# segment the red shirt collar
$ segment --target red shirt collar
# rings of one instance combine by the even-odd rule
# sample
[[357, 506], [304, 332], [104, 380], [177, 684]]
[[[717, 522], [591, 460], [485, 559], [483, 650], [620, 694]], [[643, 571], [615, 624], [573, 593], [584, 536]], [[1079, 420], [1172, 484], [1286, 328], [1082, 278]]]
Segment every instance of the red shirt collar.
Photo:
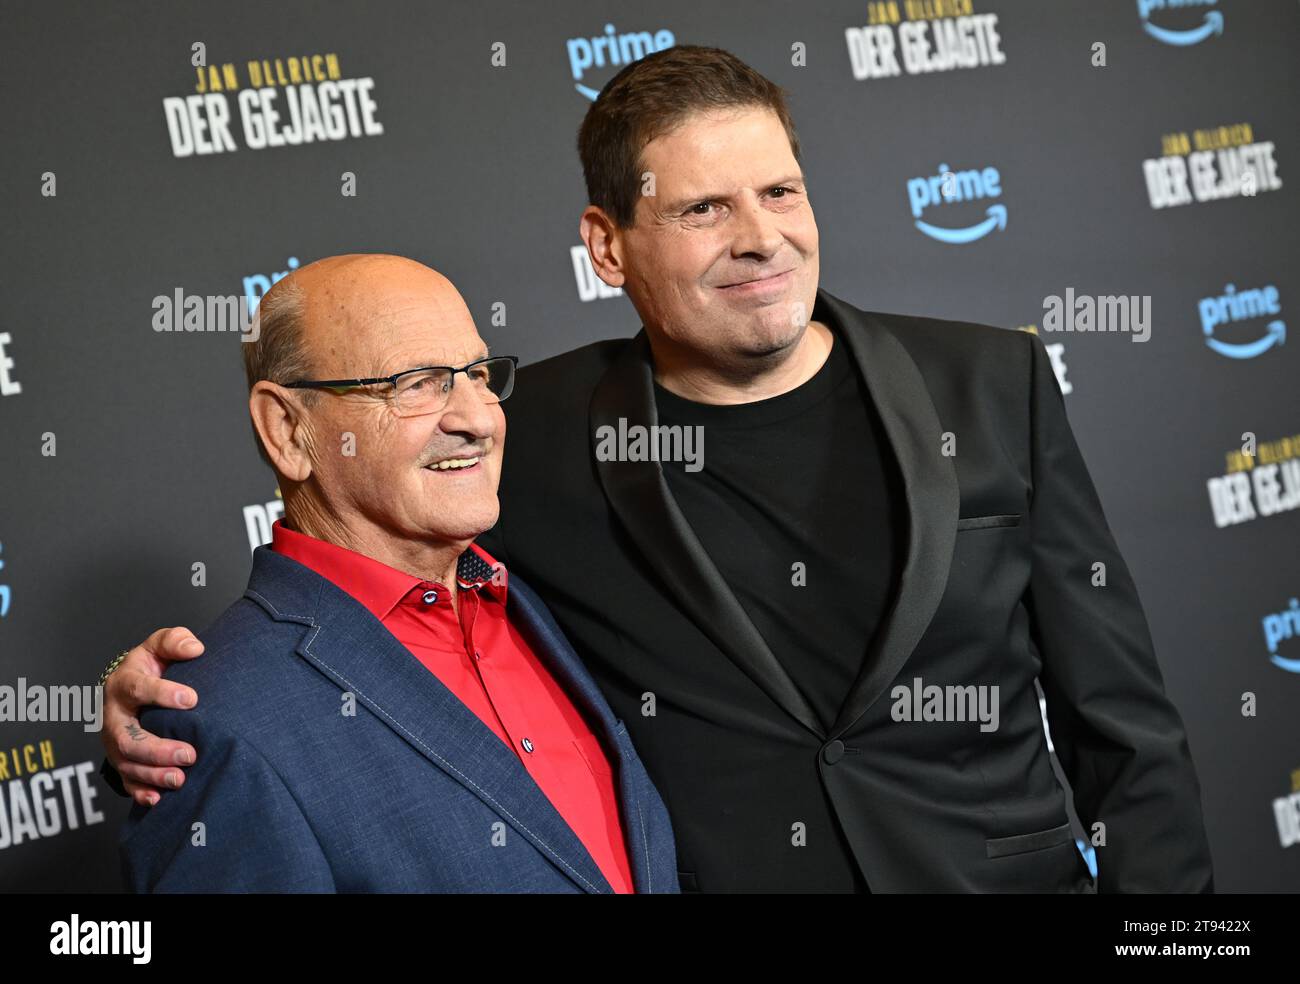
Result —
[[[398, 570], [357, 552], [290, 529], [280, 519], [272, 525], [271, 549], [310, 568], [349, 594], [380, 620], [384, 620], [396, 605], [415, 587], [446, 591], [446, 586]], [[458, 558], [456, 578], [460, 589], [481, 590], [504, 605], [507, 591], [506, 569], [475, 543]]]

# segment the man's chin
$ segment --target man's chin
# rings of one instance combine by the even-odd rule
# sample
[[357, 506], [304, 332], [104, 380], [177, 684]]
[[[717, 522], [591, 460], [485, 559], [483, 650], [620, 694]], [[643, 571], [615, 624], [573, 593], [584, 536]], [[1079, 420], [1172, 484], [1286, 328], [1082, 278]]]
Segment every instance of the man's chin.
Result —
[[498, 509], [488, 512], [476, 513], [472, 515], [460, 516], [450, 519], [445, 515], [439, 515], [429, 527], [429, 532], [437, 537], [450, 540], [472, 541], [495, 526], [499, 515]]
[[778, 360], [796, 349], [806, 329], [806, 325], [793, 325], [786, 319], [777, 324], [760, 324], [747, 332], [740, 347], [743, 355], [750, 359], [773, 359]]

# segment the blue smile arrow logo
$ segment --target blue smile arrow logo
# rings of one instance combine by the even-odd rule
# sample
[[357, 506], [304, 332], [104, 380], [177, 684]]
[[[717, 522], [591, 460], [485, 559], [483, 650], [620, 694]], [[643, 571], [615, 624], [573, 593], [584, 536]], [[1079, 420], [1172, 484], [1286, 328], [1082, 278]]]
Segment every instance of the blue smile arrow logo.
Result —
[[[10, 587], [7, 585], [0, 585], [0, 617], [5, 617], [8, 613], [10, 605]], [[0, 559], [0, 569], [4, 568], [4, 562]]]
[[1178, 46], [1184, 46], [1196, 44], [1215, 34], [1222, 35], [1224, 26], [1223, 14], [1218, 11], [1208, 11], [1201, 25], [1193, 29], [1177, 31], [1159, 27], [1144, 19], [1143, 27], [1149, 35], [1166, 44]]
[[1291, 659], [1285, 658], [1275, 655], [1271, 655], [1270, 659], [1272, 663], [1282, 669], [1295, 673], [1300, 673], [1300, 659]]
[[1225, 343], [1207, 334], [1206, 345], [1220, 354], [1230, 358], [1245, 359], [1259, 355], [1274, 345], [1281, 345], [1285, 342], [1286, 332], [1285, 323], [1279, 319], [1268, 323], [1266, 334], [1261, 338], [1249, 343]]
[[976, 225], [959, 229], [949, 229], [932, 225], [918, 219], [915, 223], [917, 229], [926, 235], [939, 241], [954, 244], [966, 244], [982, 238], [995, 229], [1005, 229], [1007, 221], [1007, 210], [1004, 204], [996, 204], [988, 207], [986, 211], [987, 218]]

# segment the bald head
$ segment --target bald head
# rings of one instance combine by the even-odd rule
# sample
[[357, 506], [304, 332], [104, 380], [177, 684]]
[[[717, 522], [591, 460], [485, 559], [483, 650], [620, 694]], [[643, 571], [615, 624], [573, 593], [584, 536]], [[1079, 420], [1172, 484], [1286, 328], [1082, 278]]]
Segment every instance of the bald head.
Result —
[[392, 338], [395, 327], [417, 320], [439, 329], [472, 323], [467, 307], [454, 285], [440, 273], [411, 259], [383, 254], [352, 254], [322, 259], [293, 272], [288, 278], [304, 291], [302, 342], [314, 371], [322, 372], [325, 378], [343, 378], [361, 375], [382, 375], [378, 361], [384, 344]]
[[[249, 390], [262, 379], [282, 385], [301, 379], [355, 378], [385, 375], [371, 366], [350, 365], [359, 339], [368, 335], [381, 345], [385, 323], [415, 311], [448, 324], [473, 323], [464, 301], [450, 280], [428, 266], [405, 257], [386, 254], [348, 254], [322, 258], [295, 271], [275, 283], [259, 303], [252, 340], [241, 346]], [[319, 399], [318, 390], [301, 390], [304, 405], [311, 406]], [[259, 452], [269, 465], [271, 461], [259, 439]]]
[[[257, 338], [244, 346], [250, 389], [249, 410], [265, 457], [277, 473], [285, 497], [286, 517], [301, 531], [363, 552], [401, 570], [429, 569], [410, 552], [449, 550], [451, 564], [472, 538], [495, 523], [505, 416], [484, 374], [452, 376], [429, 409], [405, 414], [393, 399], [397, 391], [388, 379], [404, 374], [409, 387], [429, 396], [435, 392], [429, 375], [410, 375], [416, 370], [438, 367], [464, 368], [489, 356], [463, 298], [447, 278], [415, 260], [384, 254], [352, 254], [322, 259], [300, 268], [275, 284], [260, 303]], [[375, 382], [333, 387], [297, 387], [294, 383], [363, 380]]]
[[[382, 330], [383, 322], [414, 306], [423, 306], [423, 311], [455, 323], [470, 318], [466, 305], [453, 284], [439, 272], [408, 258], [385, 254], [348, 254], [320, 259], [293, 272], [273, 285], [258, 306], [256, 340], [242, 346], [249, 389], [261, 379], [283, 384], [302, 378], [342, 378], [326, 367], [344, 353], [347, 338], [367, 331]], [[370, 375], [369, 371], [347, 371], [344, 376]]]

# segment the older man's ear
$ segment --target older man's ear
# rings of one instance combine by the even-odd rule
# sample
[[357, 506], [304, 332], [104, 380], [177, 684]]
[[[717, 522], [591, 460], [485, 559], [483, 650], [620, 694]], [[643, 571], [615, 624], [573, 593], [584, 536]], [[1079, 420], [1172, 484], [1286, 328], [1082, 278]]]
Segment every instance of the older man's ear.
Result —
[[289, 390], [267, 381], [258, 381], [250, 392], [249, 407], [253, 425], [273, 466], [282, 477], [294, 482], [303, 482], [311, 475], [310, 431], [299, 405]]

